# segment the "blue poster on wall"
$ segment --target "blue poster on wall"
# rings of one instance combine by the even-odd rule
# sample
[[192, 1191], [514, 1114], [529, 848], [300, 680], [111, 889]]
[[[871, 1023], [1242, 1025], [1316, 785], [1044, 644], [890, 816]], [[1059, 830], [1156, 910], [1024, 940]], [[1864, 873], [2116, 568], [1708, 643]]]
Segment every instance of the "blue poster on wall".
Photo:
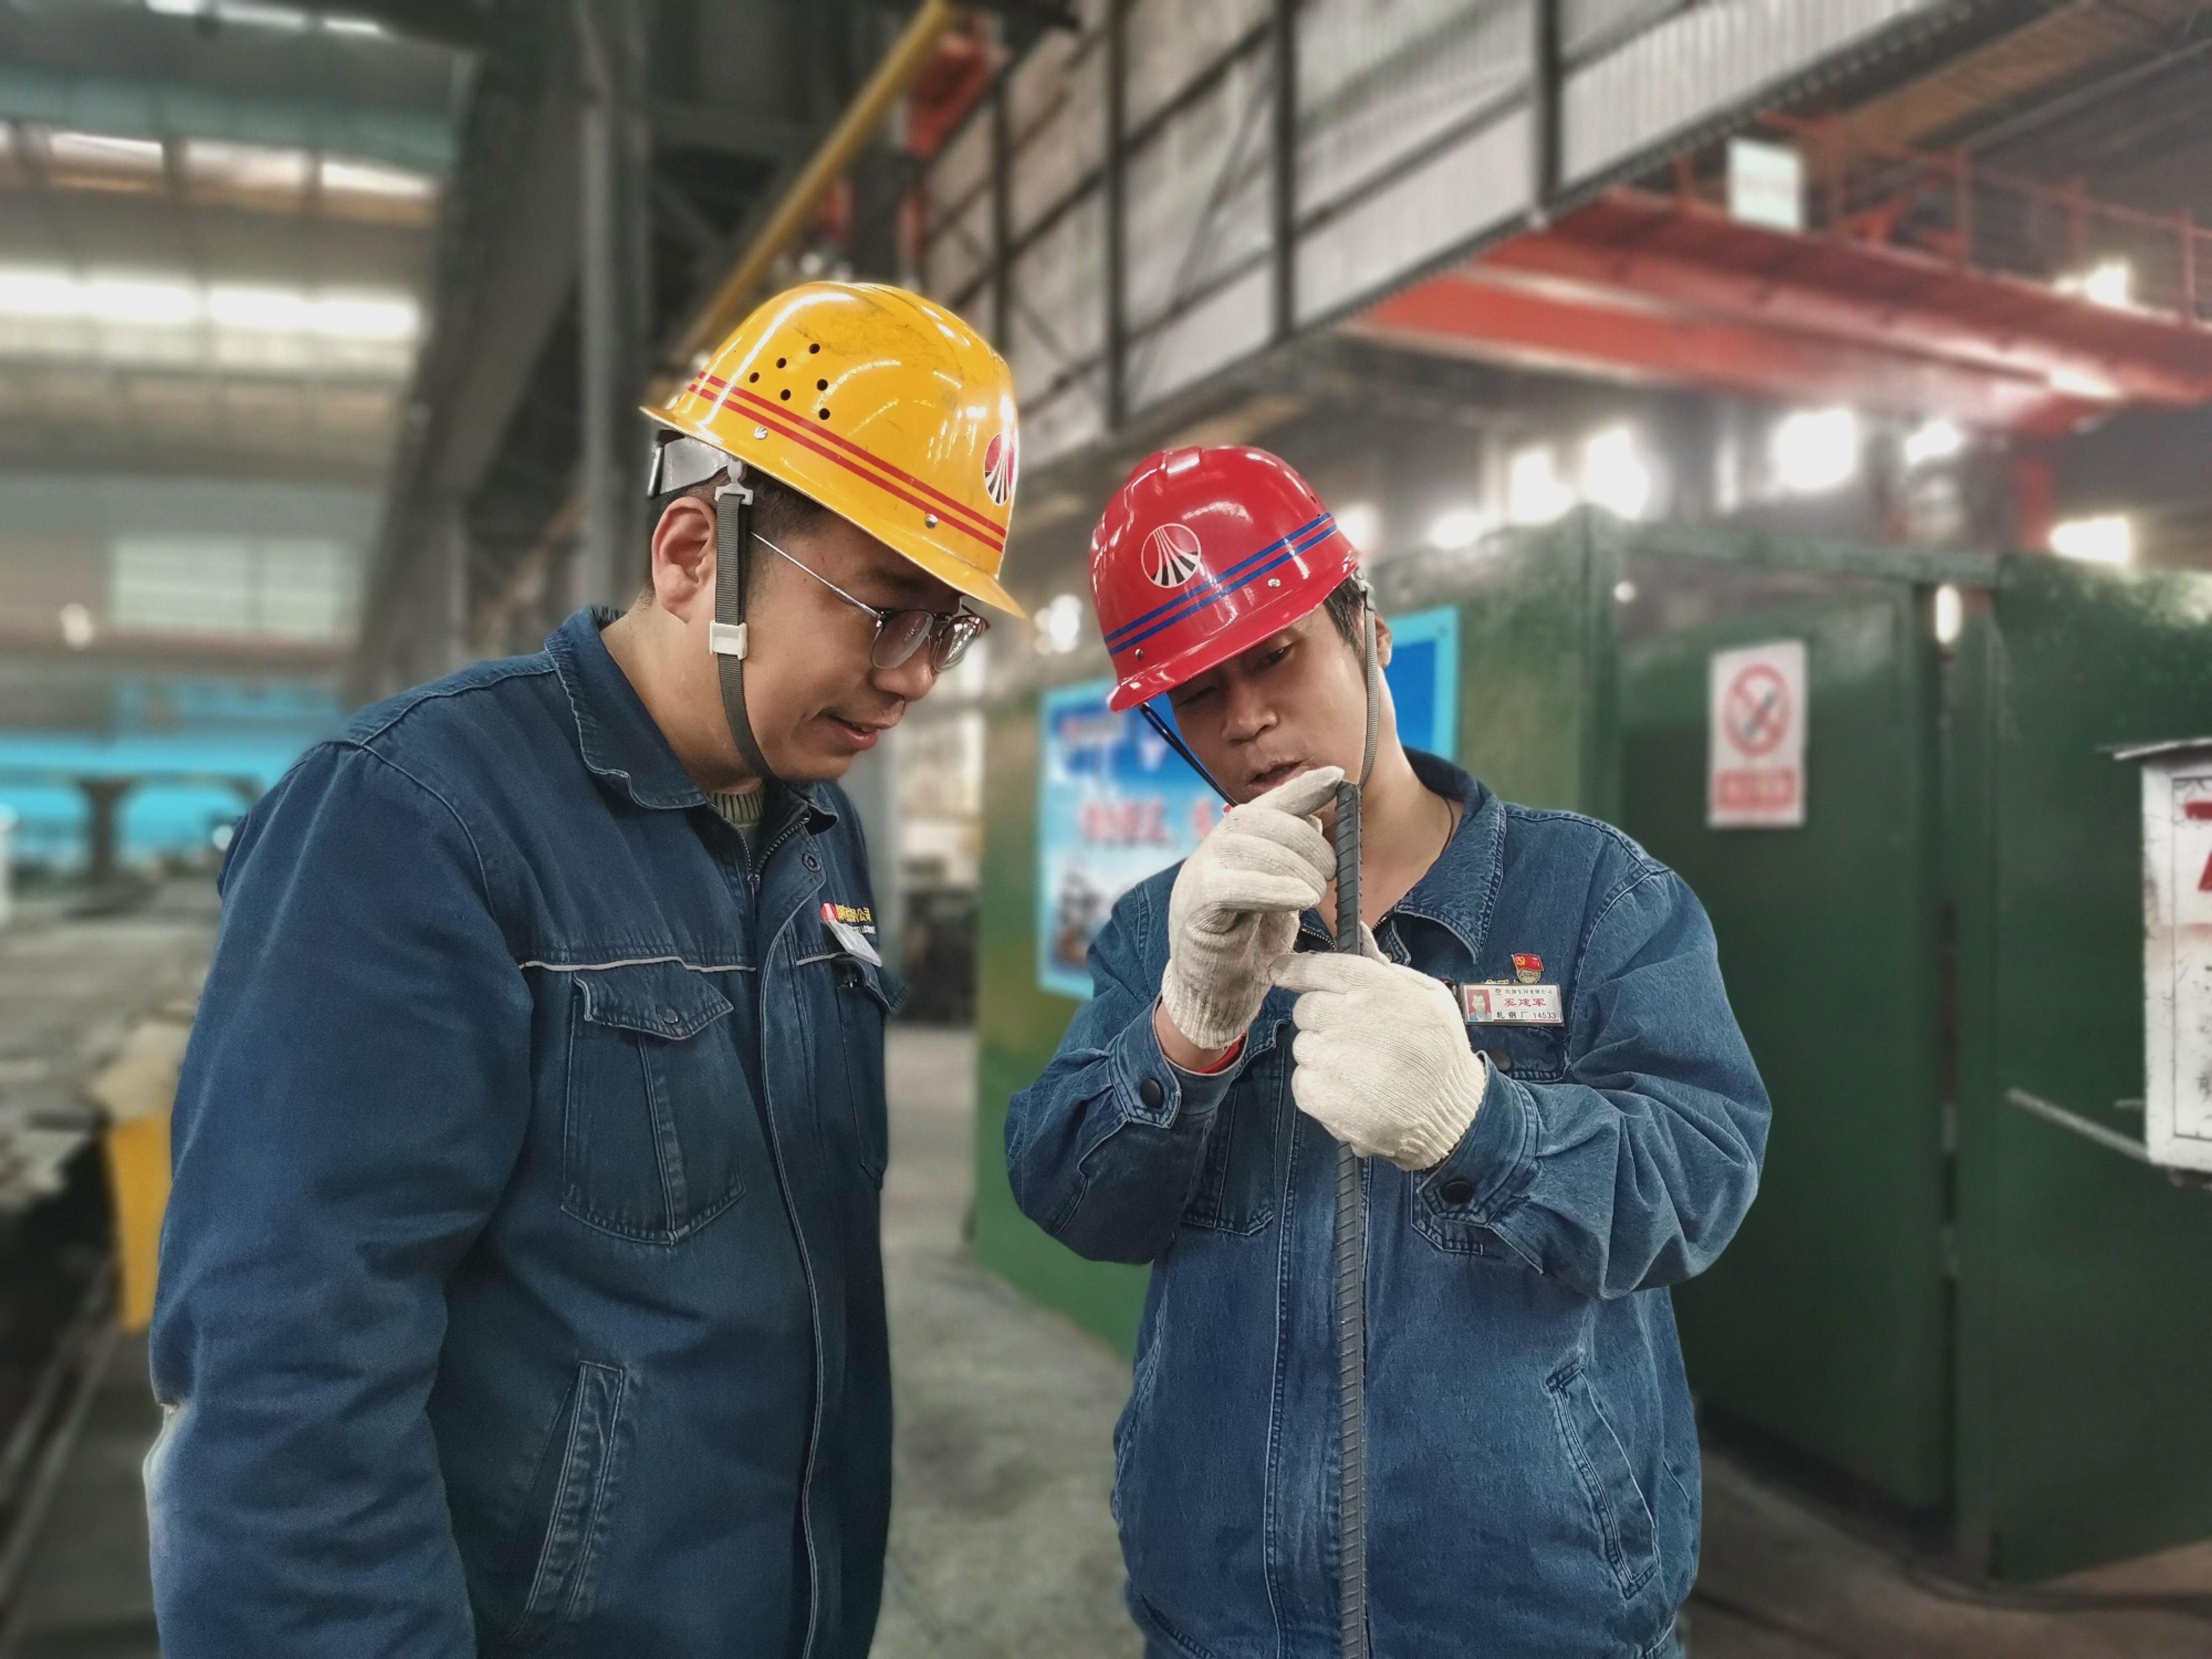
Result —
[[[1045, 692], [1041, 698], [1036, 943], [1039, 984], [1048, 991], [1085, 1000], [1093, 993], [1086, 958], [1090, 944], [1120, 896], [1146, 878], [1187, 856], [1219, 818], [1223, 805], [1211, 789], [1133, 709], [1116, 714], [1106, 708], [1113, 681], [1101, 678]], [[1393, 655], [1386, 672], [1403, 744], [1451, 758], [1456, 738], [1457, 611], [1446, 607], [1392, 621]]]
[[1386, 671], [1401, 745], [1455, 760], [1458, 676], [1458, 613], [1455, 607], [1445, 606], [1391, 620], [1392, 659]]
[[1090, 944], [1119, 897], [1145, 878], [1188, 855], [1218, 820], [1222, 805], [1211, 789], [1133, 709], [1115, 714], [1106, 707], [1113, 681], [1101, 678], [1046, 692], [1041, 711], [1037, 950], [1040, 983], [1044, 989], [1082, 1000], [1093, 993], [1085, 958]]

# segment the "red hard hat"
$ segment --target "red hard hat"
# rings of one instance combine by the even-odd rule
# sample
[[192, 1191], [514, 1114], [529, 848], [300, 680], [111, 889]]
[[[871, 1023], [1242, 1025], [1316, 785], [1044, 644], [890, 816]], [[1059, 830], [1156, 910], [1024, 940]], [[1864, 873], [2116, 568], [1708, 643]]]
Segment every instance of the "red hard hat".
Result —
[[1315, 492], [1289, 464], [1259, 448], [1227, 447], [1162, 452], [1140, 463], [1101, 515], [1091, 544], [1091, 571], [1096, 611], [1119, 679], [1108, 706], [1123, 710], [1195, 678], [1311, 613], [1358, 566], [1358, 555]]

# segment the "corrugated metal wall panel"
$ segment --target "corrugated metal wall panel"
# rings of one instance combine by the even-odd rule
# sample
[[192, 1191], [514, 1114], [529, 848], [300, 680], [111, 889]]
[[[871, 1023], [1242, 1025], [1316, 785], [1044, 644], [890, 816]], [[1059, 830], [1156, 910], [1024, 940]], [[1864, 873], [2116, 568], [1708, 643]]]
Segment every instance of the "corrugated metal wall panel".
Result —
[[965, 210], [950, 219], [933, 224], [924, 257], [924, 284], [928, 292], [957, 307], [987, 274], [993, 255], [990, 193], [987, 191], [970, 200]]
[[1136, 129], [1273, 12], [1271, 0], [1135, 0], [1127, 22], [1126, 119], [1130, 128]]
[[1562, 166], [1568, 183], [1595, 175], [1691, 125], [1757, 95], [1759, 91], [1916, 12], [1936, 10], [1948, 0], [1711, 0], [1666, 20], [1568, 77], [1563, 97]]
[[1531, 0], [1317, 0], [1301, 13], [1298, 36], [1299, 206], [1304, 213], [1335, 201], [1528, 82], [1532, 56]]
[[992, 118], [988, 106], [980, 107], [966, 120], [931, 163], [924, 179], [924, 195], [930, 224], [965, 210], [975, 198], [988, 196], [992, 162], [991, 144]]
[[1127, 182], [1127, 311], [1132, 332], [1144, 329], [1245, 262], [1265, 253], [1270, 245], [1272, 65], [1256, 54], [1239, 61], [1208, 95], [1178, 112], [1152, 139], [1130, 154]]
[[1104, 43], [1102, 36], [1075, 37], [1056, 33], [1048, 36], [1015, 70], [1009, 88], [1014, 160], [1012, 214], [1015, 235], [1021, 236], [1065, 201], [1082, 180], [1098, 168], [1104, 150]]
[[1017, 396], [1024, 401], [1050, 396], [1056, 385], [1102, 355], [1104, 336], [1104, 217], [1101, 198], [1095, 191], [1074, 204], [1017, 258], [1011, 276], [1015, 296], [1011, 336], [1005, 353], [1015, 376]]
[[1560, 46], [1563, 53], [1571, 60], [1601, 41], [1614, 40], [1658, 21], [1668, 14], [1689, 9], [1701, 0], [1560, 0]]
[[1127, 395], [1132, 410], [1143, 409], [1201, 380], [1220, 368], [1260, 349], [1267, 343], [1271, 325], [1272, 265], [1263, 263], [1135, 343], [1129, 353]]
[[1023, 402], [1020, 408], [1022, 458], [1024, 467], [1038, 467], [1101, 436], [1105, 432], [1103, 369], [1087, 371], [1058, 393], [1039, 403]]
[[1304, 238], [1298, 250], [1297, 287], [1299, 319], [1302, 322], [1326, 315], [1402, 277], [1419, 265], [1526, 211], [1531, 176], [1530, 124], [1525, 106], [1513, 111], [1353, 205]]

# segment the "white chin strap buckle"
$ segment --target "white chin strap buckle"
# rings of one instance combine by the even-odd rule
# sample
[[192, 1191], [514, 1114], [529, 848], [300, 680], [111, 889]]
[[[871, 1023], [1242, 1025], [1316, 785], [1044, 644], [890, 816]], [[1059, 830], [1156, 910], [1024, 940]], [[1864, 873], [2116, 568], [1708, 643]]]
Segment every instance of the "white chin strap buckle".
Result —
[[743, 659], [746, 657], [748, 647], [748, 625], [744, 623], [729, 624], [715, 622], [709, 624], [708, 640], [710, 651], [715, 654]]

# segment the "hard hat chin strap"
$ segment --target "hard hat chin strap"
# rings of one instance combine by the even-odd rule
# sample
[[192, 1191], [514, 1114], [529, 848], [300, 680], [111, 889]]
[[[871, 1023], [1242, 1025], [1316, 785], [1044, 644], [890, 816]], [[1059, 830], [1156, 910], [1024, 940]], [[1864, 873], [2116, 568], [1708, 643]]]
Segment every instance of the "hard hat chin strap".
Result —
[[1234, 806], [1237, 803], [1214, 778], [1174, 729], [1155, 709], [1150, 700], [1137, 704], [1138, 711], [1154, 730], [1226, 804]]
[[714, 620], [709, 626], [709, 647], [714, 653], [726, 718], [743, 763], [766, 786], [778, 781], [764, 757], [750, 720], [744, 696], [744, 671], [749, 651], [749, 629], [746, 618], [750, 567], [752, 492], [738, 480], [743, 471], [736, 462], [730, 462], [731, 480], [716, 489], [717, 529], [717, 562]]

